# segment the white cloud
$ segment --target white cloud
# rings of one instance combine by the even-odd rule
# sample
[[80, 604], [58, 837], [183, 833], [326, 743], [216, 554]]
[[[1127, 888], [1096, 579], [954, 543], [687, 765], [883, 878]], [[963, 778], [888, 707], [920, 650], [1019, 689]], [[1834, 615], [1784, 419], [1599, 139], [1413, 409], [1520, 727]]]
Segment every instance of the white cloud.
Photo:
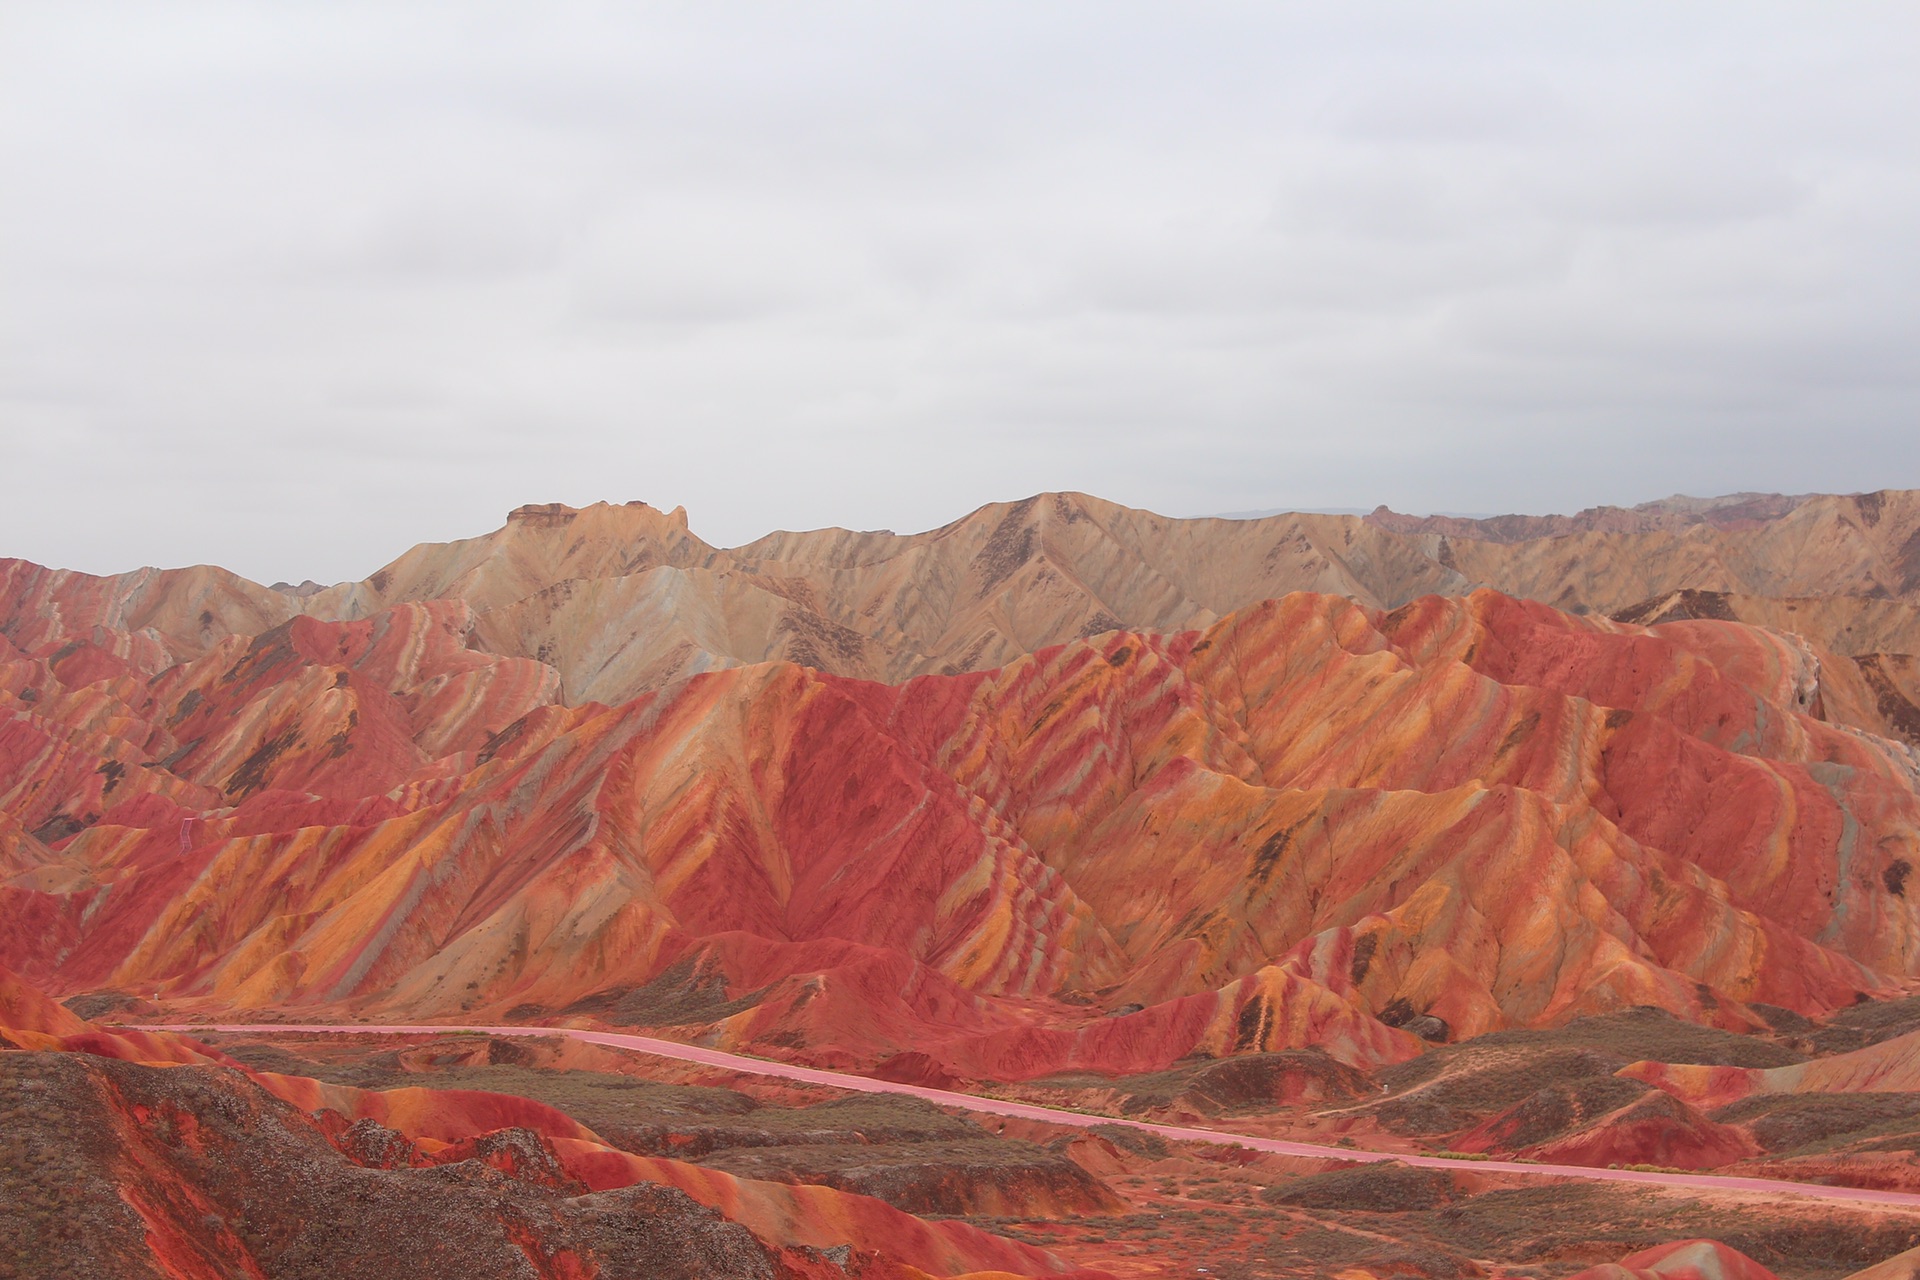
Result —
[[926, 528], [985, 501], [1069, 486], [1176, 513], [1281, 505], [1544, 511], [1693, 490], [1918, 485], [1914, 221], [1920, 212], [1920, 96], [1907, 63], [1920, 22], [1906, 7], [1782, 5], [841, 5], [283, 6], [11, 5], [0, 75], [0, 445], [48, 482], [19, 485], [0, 510], [0, 552], [92, 569], [213, 559], [262, 579], [359, 576], [416, 540], [475, 534], [520, 501], [640, 498], [690, 508], [696, 529], [723, 543], [818, 523]]

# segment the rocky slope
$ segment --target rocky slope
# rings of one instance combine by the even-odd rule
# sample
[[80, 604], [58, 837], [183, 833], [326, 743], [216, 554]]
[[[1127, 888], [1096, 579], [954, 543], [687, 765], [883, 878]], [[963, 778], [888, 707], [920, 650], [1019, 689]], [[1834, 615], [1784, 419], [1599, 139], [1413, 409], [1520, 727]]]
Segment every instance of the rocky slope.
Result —
[[1759, 1025], [1755, 1001], [1817, 1014], [1906, 980], [1920, 955], [1920, 921], [1907, 881], [1920, 850], [1914, 758], [1902, 745], [1826, 721], [1818, 656], [1790, 637], [1716, 621], [1643, 628], [1576, 617], [1488, 592], [1379, 611], [1336, 597], [1298, 593], [1168, 636], [1111, 631], [980, 673], [878, 685], [781, 662], [709, 672], [619, 705], [560, 706], [551, 667], [466, 647], [466, 602], [404, 603], [351, 623], [301, 617], [164, 666], [140, 635], [95, 628], [2, 663], [0, 960], [63, 993], [105, 988], [212, 1008], [310, 1008], [418, 1017], [587, 1015], [837, 1064], [1010, 1080], [1070, 1067], [1147, 1071], [1189, 1054], [1321, 1046], [1350, 1064], [1377, 1065], [1417, 1054], [1425, 1041], [1648, 1004], [1725, 1026]]
[[[600, 1022], [926, 1083], [1156, 1079], [1204, 1115], [1247, 1093], [1463, 1153], [1727, 1169], [1909, 1189], [1917, 1077], [1906, 993], [1920, 976], [1920, 643], [1920, 493], [1664, 504], [1550, 521], [1414, 522], [1389, 515], [1179, 522], [1066, 493], [993, 506], [929, 534], [788, 533], [720, 551], [652, 507], [522, 508], [494, 535], [416, 549], [361, 583], [270, 589], [206, 568], [100, 578], [0, 561], [0, 962], [89, 1011]], [[10, 1152], [34, 1256], [118, 1274], [212, 1275], [241, 1251], [266, 1275], [373, 1272], [392, 1262], [364, 1237], [316, 1238], [317, 1196], [374, 1204], [373, 1227], [435, 1239], [449, 1214], [481, 1223], [461, 1247], [407, 1259], [414, 1273], [613, 1275], [635, 1248], [695, 1274], [840, 1275], [840, 1244], [874, 1277], [1059, 1269], [1056, 1257], [912, 1214], [1128, 1214], [1097, 1170], [1131, 1168], [1113, 1149], [1024, 1153], [944, 1131], [945, 1165], [872, 1154], [873, 1127], [799, 1146], [735, 1143], [708, 1123], [622, 1143], [536, 1098], [408, 1086], [380, 1091], [236, 1060], [179, 1036], [89, 1024], [0, 972]], [[1319, 1254], [1402, 1263], [1309, 1213], [1249, 1252], [1282, 1269]], [[1706, 1247], [1626, 1261], [1624, 1274], [1763, 1274]], [[1469, 1262], [1468, 1229], [1437, 1201], [1428, 1220], [1378, 1225]], [[1503, 1227], [1516, 1258], [1540, 1226], [1524, 1213]], [[78, 1216], [51, 1211], [67, 1184]]]
[[[918, 1280], [947, 1275], [1162, 1280], [1198, 1274], [1238, 1277], [1561, 1275], [1606, 1258], [1579, 1278], [1840, 1276], [1873, 1263], [1861, 1280], [1906, 1277], [1920, 1236], [1920, 1210], [1520, 1176], [1462, 1163], [1452, 1169], [1261, 1156], [1109, 1125], [1074, 1129], [953, 1112], [914, 1099], [845, 1095], [751, 1077], [649, 1078], [681, 1066], [554, 1037], [230, 1034], [216, 1048], [177, 1036], [164, 1068], [140, 1055], [146, 1044], [81, 1021], [11, 975], [0, 973], [0, 1276], [304, 1277], [509, 1275], [567, 1280], [633, 1275], [821, 1280]], [[1262, 1108], [1306, 1104], [1350, 1124], [1357, 1098], [1394, 1122], [1552, 1089], [1579, 1074], [1553, 1068], [1576, 1041], [1596, 1060], [1645, 1047], [1707, 1060], [1764, 1058], [1766, 1042], [1641, 1013], [1580, 1022], [1558, 1033], [1505, 1033], [1378, 1074], [1393, 1095], [1381, 1104], [1373, 1082], [1314, 1054], [1245, 1057], [1182, 1069], [1174, 1096], [1209, 1097], [1236, 1126], [1256, 1123]], [[1533, 1128], [1623, 1130], [1618, 1116], [1549, 1115], [1537, 1096], [1523, 1103]], [[1320, 1089], [1273, 1091], [1317, 1058]], [[1767, 1116], [1750, 1129], [1773, 1146], [1783, 1120], [1803, 1138], [1808, 1125]], [[1895, 1003], [1863, 1019], [1877, 1029], [1902, 1019]], [[1835, 1022], [1812, 1038], [1861, 1029]]]
[[927, 1222], [873, 1198], [820, 1185], [756, 1181], [670, 1159], [634, 1157], [554, 1106], [512, 1094], [412, 1087], [373, 1091], [241, 1066], [217, 1051], [174, 1036], [170, 1057], [145, 1058], [143, 1045], [85, 1023], [4, 970], [0, 974], [0, 1277], [107, 1275], [135, 1277], [516, 1276], [547, 1280], [643, 1275], [702, 1280], [718, 1276], [778, 1280], [914, 1280], [984, 1271], [1026, 1276], [1072, 1271], [1054, 1256], [955, 1221]]

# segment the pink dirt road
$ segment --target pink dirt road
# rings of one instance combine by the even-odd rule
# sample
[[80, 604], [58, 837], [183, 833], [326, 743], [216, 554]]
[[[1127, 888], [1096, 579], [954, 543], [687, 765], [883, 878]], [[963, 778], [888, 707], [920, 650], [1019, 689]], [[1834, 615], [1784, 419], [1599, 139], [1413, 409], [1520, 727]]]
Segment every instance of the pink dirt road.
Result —
[[1862, 1204], [1920, 1207], [1920, 1194], [1704, 1174], [1666, 1173], [1560, 1165], [1455, 1159], [1370, 1151], [1281, 1140], [1210, 1129], [1167, 1125], [1099, 1116], [749, 1057], [652, 1037], [577, 1029], [525, 1026], [273, 1024], [200, 1024], [152, 1025], [148, 1028], [180, 1032], [297, 1033], [365, 1035], [432, 1035], [478, 1033], [500, 1036], [566, 1036], [574, 1040], [735, 1071], [859, 1092], [903, 1094], [975, 1112], [1073, 1126], [1118, 1124], [1177, 1141], [1225, 1144], [1281, 1155], [1358, 1162], [1397, 1160], [1416, 1167], [1643, 1184], [1675, 1188], [1811, 1197]]

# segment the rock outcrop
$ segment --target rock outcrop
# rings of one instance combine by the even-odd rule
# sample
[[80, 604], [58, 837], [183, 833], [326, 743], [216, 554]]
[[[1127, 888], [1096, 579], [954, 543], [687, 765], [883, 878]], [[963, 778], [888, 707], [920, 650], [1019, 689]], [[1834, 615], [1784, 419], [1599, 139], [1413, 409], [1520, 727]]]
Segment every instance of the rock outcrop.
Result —
[[619, 705], [559, 705], [549, 667], [464, 646], [465, 603], [404, 603], [351, 623], [300, 617], [150, 673], [60, 644], [0, 665], [10, 862], [3, 961], [62, 992], [111, 989], [222, 1008], [346, 1009], [409, 1017], [580, 1013], [849, 1066], [917, 1051], [954, 1078], [1024, 1078], [1066, 1068], [1151, 1071], [1187, 1055], [1318, 1047], [1363, 1067], [1417, 1054], [1426, 1041], [1646, 1004], [1724, 1026], [1757, 1025], [1752, 1001], [1816, 1014], [1890, 987], [1920, 956], [1920, 920], [1905, 879], [1920, 851], [1920, 810], [1910, 758], [1898, 744], [1825, 722], [1803, 644], [1726, 622], [1618, 625], [1484, 592], [1380, 611], [1334, 596], [1296, 594], [1169, 636], [1115, 631], [1035, 653], [996, 671], [877, 685], [783, 662], [710, 672]]

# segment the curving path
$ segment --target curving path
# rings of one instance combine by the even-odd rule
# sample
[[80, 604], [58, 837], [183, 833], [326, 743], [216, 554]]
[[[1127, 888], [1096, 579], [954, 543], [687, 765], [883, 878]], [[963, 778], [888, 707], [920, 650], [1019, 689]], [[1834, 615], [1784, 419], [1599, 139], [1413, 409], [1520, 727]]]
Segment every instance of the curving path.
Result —
[[652, 1037], [580, 1029], [524, 1026], [274, 1024], [143, 1024], [145, 1028], [181, 1032], [364, 1034], [430, 1034], [480, 1033], [499, 1036], [563, 1036], [584, 1042], [725, 1069], [859, 1092], [904, 1094], [976, 1112], [1081, 1127], [1115, 1123], [1178, 1141], [1224, 1144], [1280, 1155], [1362, 1162], [1397, 1160], [1416, 1167], [1645, 1184], [1676, 1188], [1801, 1196], [1855, 1203], [1920, 1207], [1920, 1194], [1707, 1174], [1661, 1173], [1577, 1166], [1454, 1159], [1372, 1151], [1289, 1141], [1217, 1130], [1120, 1119], [870, 1078], [865, 1076], [759, 1059]]

